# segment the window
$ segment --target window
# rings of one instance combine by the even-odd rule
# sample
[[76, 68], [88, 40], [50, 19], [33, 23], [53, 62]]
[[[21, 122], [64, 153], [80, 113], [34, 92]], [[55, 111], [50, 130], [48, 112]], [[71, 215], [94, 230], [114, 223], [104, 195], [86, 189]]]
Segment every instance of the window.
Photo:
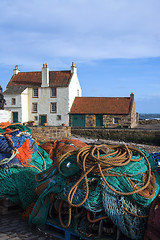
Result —
[[37, 112], [37, 103], [32, 103], [32, 112]]
[[52, 102], [51, 105], [51, 110], [50, 108], [51, 113], [56, 113], [57, 111], [57, 103], [56, 102]]
[[38, 120], [38, 116], [34, 116], [34, 121], [37, 121]]
[[11, 104], [14, 105], [16, 105], [16, 99], [14, 98], [12, 98]]
[[113, 120], [114, 124], [118, 124], [119, 119], [118, 118], [114, 118]]
[[57, 120], [61, 120], [61, 115], [57, 115]]
[[33, 97], [37, 98], [38, 96], [38, 88], [34, 88], [33, 91]]
[[77, 91], [77, 95], [79, 98], [79, 88]]
[[57, 95], [57, 89], [55, 88], [51, 88], [51, 97], [56, 97]]

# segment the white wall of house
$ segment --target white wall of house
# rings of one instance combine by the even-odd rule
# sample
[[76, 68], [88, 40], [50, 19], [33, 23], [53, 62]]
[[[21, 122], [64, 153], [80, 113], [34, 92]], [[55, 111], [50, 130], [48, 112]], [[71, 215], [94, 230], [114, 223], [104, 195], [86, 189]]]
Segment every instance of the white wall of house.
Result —
[[[10, 110], [12, 112], [18, 112], [18, 121], [22, 122], [22, 115], [21, 100], [21, 94], [8, 94], [4, 95], [7, 105], [5, 105], [4, 109], [6, 110]], [[14, 105], [12, 105], [12, 98], [15, 98], [16, 100], [16, 104]], [[13, 116], [11, 116], [11, 121], [13, 121]]]
[[11, 122], [11, 111], [7, 110], [0, 110], [0, 123], [6, 122], [10, 121], [8, 122]]
[[[47, 124], [53, 126], [59, 126], [63, 124], [65, 124], [67, 127], [69, 124], [68, 105], [68, 87], [61, 87], [57, 88], [57, 97], [54, 98], [49, 96], [51, 96], [51, 88], [47, 87], [43, 87], [45, 88], [39, 88], [38, 91], [39, 97], [37, 98], [33, 98], [33, 89], [31, 88], [29, 88], [29, 108], [28, 106], [29, 112], [29, 121], [34, 120], [35, 120], [35, 116], [37, 116], [37, 120], [36, 123], [39, 124], [39, 115], [47, 115]], [[57, 111], [56, 113], [52, 113], [51, 110], [51, 103], [55, 103], [53, 102], [57, 103]], [[32, 103], [37, 103], [38, 105], [37, 113], [33, 113], [32, 110]], [[61, 115], [61, 120], [57, 120], [57, 115]]]
[[73, 69], [73, 74], [70, 81], [69, 88], [69, 103], [68, 101], [69, 107], [69, 112], [70, 110], [72, 105], [75, 98], [76, 97], [81, 97], [82, 95], [82, 91], [78, 78], [77, 74], [77, 70], [75, 66]]
[[[42, 85], [38, 89], [38, 98], [33, 97], [33, 88], [26, 88], [22, 93], [18, 94], [6, 94], [5, 97], [7, 104], [4, 108], [13, 112], [18, 112], [18, 120], [22, 123], [30, 121], [35, 121], [38, 126], [40, 122], [40, 115], [47, 115], [47, 124], [53, 126], [60, 126], [64, 124], [69, 127], [69, 112], [76, 96], [81, 96], [82, 92], [79, 81], [77, 75], [77, 69], [74, 63], [72, 63], [71, 70], [71, 77], [70, 82], [68, 87], [57, 87], [57, 97], [51, 97], [51, 89], [49, 86], [49, 70], [47, 64], [44, 64], [42, 70]], [[57, 112], [55, 113], [51, 112], [51, 103], [55, 102], [57, 105]], [[37, 103], [38, 108], [36, 113], [32, 111], [32, 107], [33, 103]], [[17, 74], [19, 71], [17, 65], [14, 70], [14, 74]], [[16, 98], [16, 104], [12, 106], [12, 98]], [[59, 118], [61, 115], [61, 119]], [[37, 118], [37, 120], [34, 119]]]
[[22, 92], [21, 96], [21, 100], [22, 112], [21, 122], [23, 123], [29, 121], [29, 116], [28, 107], [29, 103], [28, 92], [28, 88], [27, 88]]

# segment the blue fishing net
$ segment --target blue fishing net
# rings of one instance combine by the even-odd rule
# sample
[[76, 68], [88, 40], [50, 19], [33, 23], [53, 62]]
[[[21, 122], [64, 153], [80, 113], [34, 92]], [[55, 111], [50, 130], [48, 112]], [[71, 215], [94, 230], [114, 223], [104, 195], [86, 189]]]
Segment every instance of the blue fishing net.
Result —
[[150, 153], [151, 158], [152, 157], [157, 168], [158, 173], [160, 174], [160, 152], [153, 152], [155, 153]]
[[127, 197], [122, 195], [117, 194], [111, 190], [104, 184], [103, 193], [103, 203], [106, 214], [108, 215], [113, 222], [123, 233], [125, 235], [130, 239], [134, 239], [138, 240], [139, 239], [143, 239], [146, 225], [147, 221], [148, 211], [149, 213], [149, 208], [146, 208], [139, 205], [133, 200], [131, 200]]

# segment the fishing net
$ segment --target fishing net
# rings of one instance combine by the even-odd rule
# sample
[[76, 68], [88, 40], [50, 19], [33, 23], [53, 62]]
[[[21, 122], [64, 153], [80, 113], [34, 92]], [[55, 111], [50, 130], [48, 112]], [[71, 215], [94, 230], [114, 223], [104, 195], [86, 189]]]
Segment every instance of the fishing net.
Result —
[[[103, 185], [105, 184], [110, 190], [112, 192], [128, 203], [135, 203], [135, 209], [139, 207], [140, 210], [144, 208], [149, 208], [150, 204], [157, 195], [159, 191], [159, 176], [155, 169], [155, 166], [153, 160], [147, 152], [131, 147], [124, 145], [117, 146], [106, 145], [92, 146], [88, 145], [76, 150], [66, 151], [63, 155], [61, 154], [56, 158], [55, 156], [56, 161], [54, 165], [49, 169], [37, 175], [36, 178], [40, 185], [36, 188], [39, 198], [30, 216], [30, 224], [45, 224], [50, 203], [50, 197], [52, 193], [58, 195], [59, 199], [69, 203], [69, 214], [71, 219], [71, 207], [83, 207], [92, 212], [97, 212], [102, 210], [107, 207], [104, 204], [104, 199], [102, 202]], [[63, 227], [69, 226], [69, 223]]]
[[106, 213], [117, 227], [123, 232], [123, 234], [131, 239], [143, 239], [146, 225], [147, 221], [148, 213], [149, 209], [143, 207], [139, 205], [134, 201], [125, 196], [119, 195], [114, 192], [105, 184], [104, 183], [103, 196], [103, 202], [104, 208]]
[[15, 130], [9, 134], [5, 133], [0, 135], [0, 167], [4, 168], [16, 165], [23, 166], [29, 165], [30, 160], [32, 155], [37, 149], [38, 146], [36, 142], [32, 137], [30, 133], [26, 132], [22, 132], [18, 130]]
[[[82, 180], [82, 182], [78, 184], [77, 183], [81, 176], [79, 175], [77, 175], [73, 178], [67, 179], [68, 184], [67, 185], [59, 195], [62, 200], [67, 201], [71, 196], [72, 202], [72, 206], [78, 207], [79, 205], [84, 207], [86, 209], [93, 212], [99, 212], [103, 210], [102, 197], [101, 190], [102, 188], [101, 181], [99, 181], [99, 179], [92, 175], [88, 176], [87, 181], [88, 179], [88, 186], [90, 190], [88, 194], [88, 196], [87, 193], [86, 185], [84, 180]], [[76, 185], [77, 187], [75, 192], [72, 196], [72, 194], [75, 188]], [[85, 201], [84, 200], [87, 194], [87, 196], [87, 197]], [[73, 196], [73, 200], [72, 198]], [[82, 203], [83, 201], [83, 205]]]
[[[71, 145], [72, 148], [70, 148], [70, 142], [65, 141], [65, 146], [62, 140], [63, 146], [63, 151], [61, 151], [61, 155], [58, 150], [59, 157], [54, 165], [47, 170], [40, 173], [36, 175], [36, 179], [39, 184], [36, 188], [35, 191], [39, 197], [34, 207], [29, 219], [30, 224], [44, 224], [46, 220], [50, 203], [50, 194], [53, 193], [58, 194], [59, 198], [65, 201], [68, 201], [68, 197], [74, 192], [73, 196], [71, 196], [72, 201], [72, 205], [77, 207], [82, 205], [85, 208], [89, 210], [94, 212], [98, 212], [102, 211], [103, 207], [102, 202], [102, 194], [101, 196], [102, 183], [97, 176], [89, 175], [87, 179], [88, 185], [91, 190], [88, 194], [88, 187], [86, 188], [85, 180], [82, 177], [82, 181], [79, 182], [79, 179], [81, 179], [81, 171], [79, 167], [76, 162], [75, 145]], [[87, 144], [80, 143], [80, 141], [76, 141], [73, 143], [77, 143], [82, 146]], [[64, 153], [62, 156], [62, 152]]]
[[24, 209], [29, 205], [37, 200], [37, 196], [34, 190], [37, 186], [38, 185], [36, 181], [35, 180], [35, 175], [47, 168], [49, 168], [52, 164], [52, 160], [51, 160], [46, 152], [38, 146], [38, 147], [37, 151], [33, 153], [31, 158], [30, 167], [20, 167], [16, 166], [7, 168], [0, 168], [0, 197], [1, 199], [5, 197], [9, 198], [11, 202], [18, 204], [20, 203], [22, 207]]
[[[43, 190], [35, 204], [33, 209], [29, 217], [29, 224], [32, 225], [43, 225], [45, 222], [47, 218], [48, 212], [50, 205], [50, 195], [51, 193], [55, 193], [60, 194], [61, 190], [62, 192], [64, 188], [67, 183], [64, 176], [61, 175], [56, 172], [58, 171], [54, 168], [52, 172], [50, 171], [51, 176], [52, 174], [52, 178], [48, 181], [46, 186]], [[44, 175], [45, 177], [45, 174]]]
[[52, 160], [56, 163], [59, 157], [64, 155], [65, 154], [76, 151], [81, 148], [87, 145], [87, 144], [77, 139], [61, 139], [63, 140], [58, 140], [46, 142], [42, 144], [40, 144], [40, 147], [44, 149], [49, 155]]
[[160, 174], [160, 152], [153, 152], [155, 153], [150, 153], [150, 155], [153, 159], [157, 168], [158, 173]]
[[87, 173], [91, 172], [94, 174], [101, 176], [103, 180], [110, 189], [121, 195], [125, 195], [134, 200], [139, 204], [143, 206], [149, 206], [158, 193], [159, 191], [159, 184], [160, 182], [159, 175], [156, 170], [154, 162], [151, 156], [145, 151], [132, 147], [128, 147], [125, 145], [116, 146], [112, 145], [100, 145], [98, 146], [88, 146], [83, 148], [78, 152], [77, 157], [77, 163], [79, 167], [84, 171], [84, 178]]
[[12, 123], [12, 124], [9, 122], [4, 122], [0, 123], [0, 133], [12, 132], [13, 131], [18, 129], [19, 130], [23, 132], [27, 132], [31, 133], [32, 131], [31, 129], [26, 126], [23, 125], [19, 123]]
[[3, 126], [0, 137], [0, 199], [7, 197], [10, 201], [21, 205], [24, 209], [32, 203], [37, 200], [37, 196], [34, 190], [37, 186], [37, 182], [35, 180], [35, 175], [50, 167], [52, 165], [52, 161], [49, 157], [48, 153], [38, 145], [31, 135], [30, 130], [22, 125], [18, 124], [14, 125], [9, 125], [8, 123]]

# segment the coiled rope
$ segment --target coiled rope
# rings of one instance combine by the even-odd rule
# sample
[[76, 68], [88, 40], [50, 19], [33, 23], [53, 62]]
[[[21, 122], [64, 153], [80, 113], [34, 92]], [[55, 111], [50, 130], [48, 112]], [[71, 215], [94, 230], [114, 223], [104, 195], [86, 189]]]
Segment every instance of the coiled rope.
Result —
[[[68, 195], [68, 202], [71, 206], [75, 207], [79, 207], [85, 202], [88, 197], [89, 189], [88, 183], [87, 176], [89, 173], [98, 174], [103, 178], [103, 180], [108, 187], [113, 191], [118, 194], [123, 195], [131, 195], [135, 193], [138, 193], [145, 189], [149, 185], [151, 178], [151, 167], [148, 159], [142, 151], [133, 147], [129, 147], [126, 145], [115, 146], [109, 145], [101, 145], [97, 146], [87, 146], [79, 150], [77, 156], [77, 162], [78, 166], [82, 169], [82, 175], [81, 177], [71, 189]], [[118, 167], [127, 165], [128, 163], [133, 162], [139, 161], [143, 158], [143, 156], [146, 161], [148, 167], [147, 174], [147, 179], [145, 182], [143, 187], [138, 187], [138, 189], [137, 190], [137, 185], [133, 186], [134, 190], [135, 191], [127, 192], [122, 192], [118, 191], [111, 187], [109, 183], [106, 181], [105, 176], [126, 176], [129, 181], [130, 181], [130, 176], [126, 174], [122, 174], [117, 172], [111, 172], [111, 171], [114, 167]], [[81, 203], [77, 204], [73, 204], [72, 201], [75, 193], [78, 187], [78, 186], [83, 179], [85, 179], [86, 189], [86, 195], [84, 199]], [[132, 159], [133, 154], [134, 150], [140, 154], [140, 157], [136, 159]], [[106, 150], [115, 150], [105, 154]], [[61, 162], [63, 160], [62, 156], [61, 158]]]
[[[117, 194], [128, 196], [137, 193], [141, 192], [141, 196], [143, 190], [147, 188], [150, 183], [151, 179], [151, 173], [152, 175], [150, 163], [148, 159], [144, 153], [139, 149], [129, 146], [125, 145], [106, 145], [98, 145], [92, 146], [88, 145], [84, 147], [77, 151], [77, 158], [76, 160], [77, 164], [82, 171], [82, 174], [80, 178], [70, 190], [68, 196], [69, 209], [69, 213], [68, 224], [64, 225], [61, 218], [61, 210], [62, 202], [60, 205], [59, 211], [59, 215], [60, 221], [62, 226], [66, 228], [70, 225], [71, 219], [71, 207], [78, 207], [82, 206], [87, 199], [89, 194], [89, 186], [87, 176], [90, 173], [95, 174], [101, 176], [105, 184], [113, 191]], [[112, 171], [115, 167], [121, 167], [126, 165], [132, 162], [137, 162], [142, 160], [144, 158], [147, 164], [147, 178], [144, 183], [144, 187], [140, 187], [135, 184], [133, 185], [134, 191], [128, 192], [124, 192], [118, 191], [112, 187], [110, 185], [106, 180], [105, 176], [123, 176], [127, 177], [128, 181], [132, 182], [130, 178], [131, 175], [123, 173]], [[73, 199], [77, 189], [79, 185], [83, 179], [85, 180], [86, 194], [83, 200], [78, 204], [73, 204]], [[65, 159], [74, 153], [74, 155], [76, 151], [71, 151], [66, 153], [59, 158], [56, 163], [58, 170], [59, 167]], [[138, 159], [133, 159], [134, 153], [138, 153], [139, 155]]]

